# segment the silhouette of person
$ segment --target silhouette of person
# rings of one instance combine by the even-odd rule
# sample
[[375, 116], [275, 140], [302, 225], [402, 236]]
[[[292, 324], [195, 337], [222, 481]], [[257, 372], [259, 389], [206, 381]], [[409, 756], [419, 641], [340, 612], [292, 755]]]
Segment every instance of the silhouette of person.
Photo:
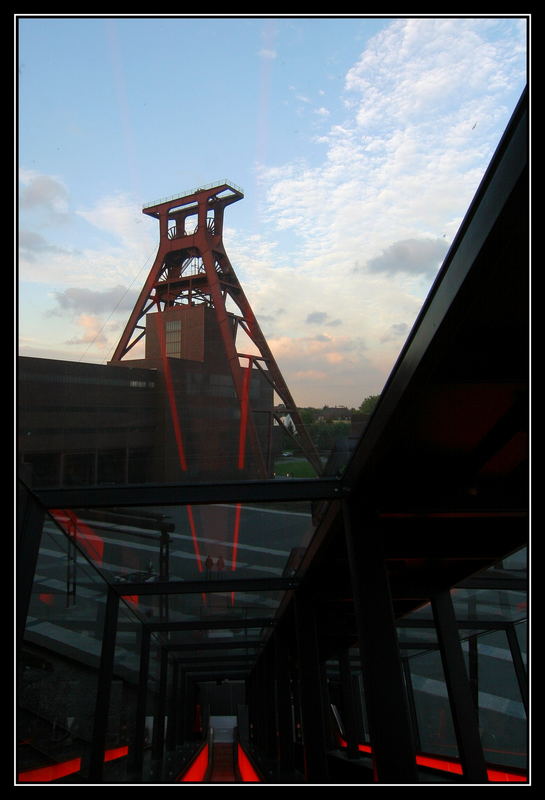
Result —
[[210, 573], [213, 567], [213, 559], [209, 556], [208, 556], [205, 562], [205, 564], [207, 572], [207, 577], [210, 578]]
[[222, 573], [225, 568], [225, 563], [223, 557], [219, 556], [216, 566], [219, 572], [219, 576], [217, 577], [221, 578], [223, 577]]

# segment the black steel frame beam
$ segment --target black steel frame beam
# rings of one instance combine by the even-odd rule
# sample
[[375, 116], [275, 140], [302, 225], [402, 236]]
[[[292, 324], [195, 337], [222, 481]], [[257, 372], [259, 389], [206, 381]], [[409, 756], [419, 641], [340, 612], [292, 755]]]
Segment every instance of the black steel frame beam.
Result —
[[220, 580], [180, 581], [166, 582], [159, 581], [151, 583], [128, 582], [120, 584], [113, 584], [112, 588], [120, 596], [178, 595], [187, 594], [244, 592], [253, 593], [272, 591], [284, 591], [296, 589], [299, 584], [298, 580], [283, 578], [265, 578], [231, 579], [227, 578]]
[[272, 639], [272, 646], [274, 650], [274, 662], [275, 674], [274, 678], [275, 700], [276, 749], [279, 773], [285, 772], [290, 773], [294, 767], [294, 754], [292, 728], [292, 716], [290, 682], [290, 656], [289, 645], [284, 629], [276, 629]]
[[212, 651], [216, 650], [229, 649], [262, 648], [264, 644], [263, 640], [251, 640], [247, 641], [238, 641], [234, 642], [230, 641], [206, 642], [200, 643], [182, 643], [178, 644], [172, 643], [163, 645], [162, 649], [169, 652], [178, 651], [198, 652], [202, 650], [208, 650]]
[[99, 671], [98, 676], [93, 730], [90, 753], [89, 774], [89, 781], [98, 783], [102, 782], [105, 749], [108, 723], [111, 684], [113, 675], [119, 598], [109, 587], [107, 596]]
[[506, 633], [511, 653], [512, 660], [521, 696], [521, 699], [525, 709], [526, 714], [528, 715], [529, 696], [528, 693], [528, 681], [527, 672], [523, 660], [520, 646], [515, 629], [514, 624], [506, 627]]
[[358, 639], [367, 715], [373, 752], [373, 770], [375, 783], [419, 783], [415, 765], [416, 749], [395, 624], [390, 588], [381, 543], [372, 519], [360, 508], [346, 500], [343, 507], [346, 542]]
[[464, 778], [466, 783], [488, 783], [488, 778], [479, 730], [477, 710], [474, 705], [470, 682], [466, 668], [450, 591], [437, 593], [431, 600], [439, 645], [452, 716]]
[[[506, 621], [500, 620], [496, 621], [492, 620], [466, 620], [457, 618], [456, 623], [459, 629], [477, 630], [481, 630], [485, 631], [505, 629], [524, 620], [516, 620]], [[432, 620], [417, 620], [401, 619], [396, 622], [396, 627], [401, 628], [428, 628], [435, 629], [435, 622]], [[497, 588], [495, 585], [487, 588], [493, 589]]]
[[346, 737], [347, 745], [347, 754], [349, 758], [356, 758], [359, 756], [358, 745], [358, 736], [355, 710], [357, 701], [355, 697], [349, 653], [347, 649], [343, 649], [339, 654], [338, 658], [339, 672], [339, 677], [341, 688], [343, 707], [343, 714], [342, 721], [345, 727], [344, 733]]
[[161, 647], [159, 683], [159, 690], [156, 711], [154, 718], [152, 741], [152, 759], [160, 764], [164, 751], [164, 726], [166, 711], [166, 702], [168, 675], [168, 653], [165, 647]]
[[319, 653], [319, 639], [316, 616], [316, 608], [308, 594], [299, 592], [295, 597], [295, 611], [298, 654], [300, 695], [303, 726], [304, 764], [306, 781], [312, 783], [322, 783], [328, 781], [327, 752], [327, 738], [325, 714], [325, 699], [323, 695], [324, 685]]
[[131, 769], [135, 772], [137, 776], [141, 776], [143, 765], [143, 757], [145, 733], [145, 724], [150, 653], [150, 631], [143, 626], [141, 634], [139, 676], [135, 721], [132, 746], [129, 751], [131, 762]]
[[17, 528], [16, 572], [17, 596], [17, 638], [19, 643], [23, 638], [32, 591], [44, 523], [44, 510], [24, 484], [20, 483], [18, 487], [19, 498]]
[[317, 478], [315, 479], [279, 479], [260, 481], [246, 481], [211, 484], [207, 483], [198, 484], [136, 485], [108, 487], [86, 487], [70, 489], [32, 489], [34, 494], [45, 508], [91, 508], [186, 505], [225, 503], [311, 501], [318, 500], [339, 499], [345, 491], [342, 482], [336, 478]]
[[154, 622], [144, 623], [146, 628], [155, 632], [177, 632], [196, 630], [213, 630], [272, 627], [276, 624], [276, 620], [269, 618], [241, 618], [229, 620], [224, 619], [218, 620], [210, 620], [206, 619], [197, 621], [171, 622]]

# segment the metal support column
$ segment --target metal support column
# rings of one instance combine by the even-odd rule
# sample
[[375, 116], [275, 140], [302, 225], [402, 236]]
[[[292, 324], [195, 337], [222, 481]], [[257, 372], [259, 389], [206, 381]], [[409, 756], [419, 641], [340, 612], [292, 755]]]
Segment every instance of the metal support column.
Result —
[[290, 680], [289, 649], [282, 631], [279, 627], [275, 632], [274, 641], [275, 652], [276, 690], [276, 745], [279, 773], [291, 773], [294, 768], [294, 756], [292, 722]]
[[355, 710], [357, 701], [354, 695], [354, 685], [352, 679], [349, 654], [348, 649], [344, 649], [339, 655], [338, 660], [339, 664], [343, 709], [342, 720], [344, 728], [344, 733], [347, 743], [347, 754], [349, 758], [356, 758], [359, 756], [358, 745], [358, 740]]
[[324, 711], [323, 684], [319, 654], [319, 645], [314, 608], [308, 597], [297, 594], [295, 598], [295, 605], [300, 677], [301, 705], [303, 729], [304, 759], [304, 771], [307, 782], [322, 783], [328, 781], [326, 725]]
[[371, 520], [350, 502], [344, 501], [345, 533], [359, 643], [363, 682], [373, 758], [374, 781], [378, 783], [417, 783], [416, 752], [393, 612], [389, 583], [383, 553]]
[[456, 618], [449, 590], [443, 591], [431, 598], [431, 602], [453, 721], [465, 781], [469, 783], [487, 783], [487, 771], [479, 731], [477, 714], [473, 701], [470, 684], [459, 637]]
[[157, 706], [154, 721], [152, 743], [152, 758], [154, 762], [160, 762], [163, 756], [164, 748], [165, 719], [168, 667], [168, 650], [162, 646], [160, 656], [159, 695], [157, 699]]
[[520, 691], [521, 696], [521, 700], [524, 706], [526, 715], [528, 715], [528, 681], [527, 674], [522, 656], [520, 645], [518, 640], [516, 632], [512, 624], [508, 624], [506, 628], [506, 633], [511, 654], [513, 665]]
[[143, 754], [145, 743], [145, 730], [147, 699], [147, 688], [149, 669], [150, 645], [150, 629], [144, 626], [141, 632], [139, 678], [137, 693], [137, 703], [136, 707], [134, 736], [132, 744], [129, 751], [131, 769], [136, 776], [141, 776], [143, 765]]
[[118, 594], [109, 586], [107, 597], [102, 642], [101, 655], [97, 686], [97, 691], [89, 767], [89, 782], [101, 783], [103, 776], [104, 755], [106, 747], [111, 686], [113, 674], [119, 601]]
[[18, 484], [18, 505], [16, 567], [17, 607], [17, 636], [18, 642], [22, 642], [28, 613], [42, 533], [45, 514], [44, 510], [24, 484]]
[[179, 675], [181, 668], [181, 664], [176, 660], [172, 660], [172, 679], [168, 707], [169, 711], [166, 735], [166, 744], [167, 752], [175, 751], [176, 743], [176, 730], [178, 715], [178, 697]]

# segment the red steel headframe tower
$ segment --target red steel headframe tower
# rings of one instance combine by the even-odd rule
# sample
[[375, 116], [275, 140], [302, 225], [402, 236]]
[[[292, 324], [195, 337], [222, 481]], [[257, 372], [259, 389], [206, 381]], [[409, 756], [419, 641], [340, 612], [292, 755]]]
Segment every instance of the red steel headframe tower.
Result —
[[[263, 334], [226, 253], [222, 238], [225, 207], [243, 198], [243, 192], [231, 184], [223, 182], [194, 190], [186, 195], [171, 197], [143, 207], [142, 212], [159, 220], [160, 238], [157, 255], [114, 353], [110, 363], [120, 362], [146, 334], [144, 318], [148, 312], [164, 312], [180, 306], [192, 307], [203, 304], [214, 311], [241, 412], [241, 419], [246, 419], [249, 444], [257, 451], [261, 446], [255, 431], [249, 400], [249, 384], [252, 370], [260, 370], [272, 387], [293, 423], [296, 434], [294, 438], [318, 474], [322, 471], [321, 461], [305, 428], [290, 392]], [[242, 330], [255, 346], [256, 354], [240, 352], [237, 346], [237, 335]], [[279, 415], [273, 413], [273, 418], [290, 433]], [[266, 475], [267, 467], [261, 453], [262, 473]]]

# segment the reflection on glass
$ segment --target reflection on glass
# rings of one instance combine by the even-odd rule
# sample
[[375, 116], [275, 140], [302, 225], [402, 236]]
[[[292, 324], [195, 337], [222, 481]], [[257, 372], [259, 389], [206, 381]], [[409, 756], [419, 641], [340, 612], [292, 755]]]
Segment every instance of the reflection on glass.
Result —
[[[27, 620], [23, 644], [18, 659], [19, 687], [17, 768], [20, 780], [33, 782], [53, 779], [64, 774], [84, 778], [93, 727], [97, 686], [97, 672], [100, 659], [105, 601], [105, 588], [99, 577], [72, 548], [69, 539], [54, 534], [48, 523], [42, 539]], [[51, 765], [55, 765], [55, 774], [44, 778]]]
[[497, 589], [474, 589], [455, 588], [452, 592], [453, 600], [456, 616], [459, 621], [468, 620], [494, 621], [498, 622], [513, 621], [526, 617], [527, 613], [527, 597], [526, 592]]
[[309, 503], [298, 503], [270, 506], [216, 505], [113, 510], [58, 510], [50, 512], [60, 526], [106, 576], [115, 583], [151, 583], [165, 581], [222, 581], [231, 577], [246, 578], [290, 577], [294, 575], [314, 532]]
[[[476, 650], [476, 665], [469, 664], [469, 672], [473, 677], [476, 688], [480, 733], [486, 760], [490, 763], [527, 769], [527, 721], [506, 633], [503, 629], [479, 635], [475, 640]], [[467, 657], [471, 659], [470, 646], [472, 642], [464, 642], [464, 650]]]
[[450, 707], [440, 655], [439, 651], [428, 651], [409, 659], [410, 675], [414, 701], [420, 747], [422, 752], [453, 757], [458, 757], [458, 748], [452, 720]]

